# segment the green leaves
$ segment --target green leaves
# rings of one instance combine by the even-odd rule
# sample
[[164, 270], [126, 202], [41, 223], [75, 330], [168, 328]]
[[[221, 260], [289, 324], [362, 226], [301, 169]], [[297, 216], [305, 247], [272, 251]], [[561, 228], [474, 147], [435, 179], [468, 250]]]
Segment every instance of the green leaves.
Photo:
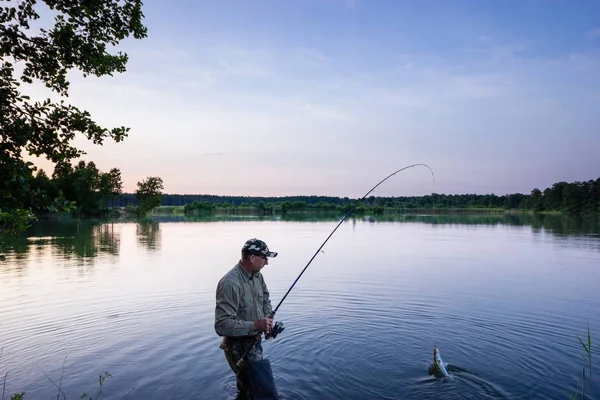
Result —
[[145, 180], [137, 183], [138, 188], [135, 193], [135, 197], [139, 203], [138, 214], [142, 216], [153, 209], [159, 206], [161, 201], [163, 185], [163, 180], [159, 177], [150, 177]]
[[[39, 79], [47, 88], [67, 98], [70, 83], [67, 78], [68, 70], [78, 69], [85, 75], [111, 75], [116, 72], [124, 72], [128, 57], [121, 52], [111, 53], [107, 50], [129, 36], [139, 39], [146, 37], [148, 31], [143, 25], [142, 1], [136, 0], [95, 0], [82, 2], [69, 0], [43, 0], [49, 7], [57, 12], [53, 26], [47, 29], [40, 29], [35, 35], [30, 29], [30, 22], [40, 18], [35, 9], [39, 0], [22, 0], [14, 4], [0, 7], [0, 124], [1, 128], [0, 151], [0, 175], [7, 180], [0, 182], [0, 207], [12, 210], [27, 209], [33, 198], [44, 193], [37, 193], [29, 187], [34, 169], [23, 161], [23, 150], [31, 155], [42, 156], [57, 164], [69, 162], [85, 153], [74, 146], [73, 141], [77, 135], [82, 135], [95, 144], [102, 145], [105, 140], [123, 141], [130, 129], [123, 126], [110, 128], [101, 127], [93, 119], [89, 112], [68, 104], [63, 100], [55, 102], [51, 100], [35, 101], [20, 92], [22, 84], [30, 84]], [[15, 64], [22, 64], [21, 75], [15, 76]], [[61, 205], [51, 204], [49, 210], [60, 209]], [[14, 220], [18, 220], [19, 212], [15, 210]]]
[[[103, 385], [106, 379], [108, 378], [112, 378], [112, 376], [109, 372], [105, 371], [104, 375], [99, 375], [99, 389], [95, 398], [95, 400], [97, 400], [101, 397]], [[94, 398], [86, 393], [83, 393], [80, 398], [81, 399], [85, 399], [94, 400]]]
[[[583, 342], [581, 338], [577, 337], [580, 343], [586, 352], [588, 357], [591, 357], [592, 351], [592, 350], [590, 331], [588, 327], [587, 344]], [[589, 360], [583, 355], [581, 355], [585, 363]]]
[[[588, 325], [587, 334], [587, 343], [582, 340], [581, 338], [577, 337], [581, 345], [585, 351], [587, 355], [581, 354], [581, 357], [584, 363], [588, 365], [589, 375], [589, 383], [590, 387], [591, 397], [593, 400], [593, 388], [592, 361], [592, 344], [590, 330]], [[582, 384], [582, 398], [585, 398], [585, 391], [586, 387], [585, 378], [585, 368], [583, 369]]]
[[17, 10], [12, 7], [2, 7], [0, 14], [0, 53], [3, 57], [9, 56], [18, 61], [26, 61], [26, 66], [21, 78], [25, 82], [31, 82], [32, 78], [40, 79], [48, 87], [64, 95], [67, 94], [69, 84], [66, 78], [67, 71], [75, 67], [87, 75], [91, 74], [97, 76], [110, 75], [114, 72], [124, 72], [128, 56], [122, 53], [110, 54], [107, 50], [107, 45], [116, 46], [122, 40], [132, 35], [138, 40], [147, 36], [147, 28], [142, 24], [143, 14], [141, 10], [142, 2], [138, 0], [128, 0], [122, 1], [110, 0], [87, 2], [78, 2], [66, 0], [44, 0], [51, 9], [58, 11], [53, 29], [48, 30], [42, 29], [38, 36], [27, 36], [30, 21], [40, 17], [34, 10], [35, 0], [22, 0]]
[[29, 210], [19, 209], [13, 210], [9, 212], [3, 212], [0, 208], [0, 234], [15, 235], [25, 230], [30, 226], [33, 221], [37, 220], [34, 214]]

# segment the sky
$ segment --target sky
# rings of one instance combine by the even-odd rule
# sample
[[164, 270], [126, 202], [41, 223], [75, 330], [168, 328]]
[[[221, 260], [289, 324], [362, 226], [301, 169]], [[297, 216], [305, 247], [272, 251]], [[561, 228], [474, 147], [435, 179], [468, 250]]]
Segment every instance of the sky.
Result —
[[[408, 196], [435, 193], [457, 194], [468, 193], [489, 194], [528, 193], [534, 188], [544, 189], [559, 181], [579, 181], [600, 178], [600, 1], [567, 2], [549, 1], [419, 1], [349, 0], [245, 1], [145, 0], [143, 10], [149, 37], [142, 40], [126, 40], [117, 47], [130, 56], [126, 72], [109, 78], [83, 77], [72, 71], [69, 103], [89, 111], [97, 122], [107, 127], [130, 126], [129, 137], [120, 143], [105, 142], [101, 147], [79, 138], [75, 143], [88, 153], [81, 159], [94, 162], [104, 172], [115, 166], [121, 170], [125, 192], [134, 192], [137, 182], [150, 176], [161, 176], [166, 193], [260, 196], [315, 195], [361, 197], [387, 175], [409, 164], [425, 163], [434, 170], [435, 182], [426, 167], [411, 168], [393, 177], [371, 194], [377, 196]], [[40, 85], [28, 90], [47, 97]]]

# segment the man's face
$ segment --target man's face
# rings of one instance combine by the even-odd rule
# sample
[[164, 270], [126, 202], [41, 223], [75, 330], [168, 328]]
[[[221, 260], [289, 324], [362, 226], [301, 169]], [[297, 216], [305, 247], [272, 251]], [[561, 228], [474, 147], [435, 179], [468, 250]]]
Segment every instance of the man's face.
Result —
[[268, 258], [264, 256], [260, 255], [252, 254], [251, 256], [250, 254], [250, 259], [252, 266], [252, 271], [255, 272], [259, 272], [264, 266], [268, 264]]

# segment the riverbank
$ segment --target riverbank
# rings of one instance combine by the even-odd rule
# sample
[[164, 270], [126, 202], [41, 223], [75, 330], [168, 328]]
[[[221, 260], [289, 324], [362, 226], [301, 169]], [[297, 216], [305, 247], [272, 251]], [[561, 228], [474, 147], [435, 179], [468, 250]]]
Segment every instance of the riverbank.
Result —
[[[175, 214], [175, 215], [216, 213], [221, 215], [230, 213], [234, 215], [243, 214], [269, 215], [313, 213], [336, 213], [343, 214], [348, 211], [349, 207], [326, 207], [308, 206], [301, 209], [283, 209], [280, 207], [275, 207], [266, 209], [262, 207], [240, 206], [222, 207], [217, 206], [198, 209], [186, 210], [186, 206], [159, 206], [152, 211], [150, 215], [164, 215]], [[434, 215], [441, 214], [490, 214], [494, 215], [501, 214], [558, 215], [574, 215], [560, 211], [537, 211], [521, 209], [491, 208], [480, 207], [464, 208], [439, 208], [435, 207], [429, 208], [410, 208], [368, 207], [363, 206], [356, 209], [355, 213], [360, 214], [364, 214], [368, 213], [377, 215], [386, 214], [430, 214]]]

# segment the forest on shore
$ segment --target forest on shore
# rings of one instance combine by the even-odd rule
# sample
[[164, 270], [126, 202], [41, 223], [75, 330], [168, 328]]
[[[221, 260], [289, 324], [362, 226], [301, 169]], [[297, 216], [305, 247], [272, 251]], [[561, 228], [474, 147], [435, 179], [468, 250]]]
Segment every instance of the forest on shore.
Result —
[[[558, 182], [543, 190], [533, 189], [530, 194], [515, 193], [506, 195], [484, 194], [435, 194], [420, 196], [378, 197], [372, 196], [365, 199], [357, 211], [367, 210], [376, 214], [391, 210], [517, 210], [536, 212], [559, 212], [567, 214], [592, 214], [600, 212], [600, 178], [594, 180], [571, 182]], [[302, 196], [268, 197], [224, 196], [201, 194], [162, 194], [160, 206], [183, 207], [184, 213], [204, 212], [217, 210], [230, 211], [249, 209], [262, 213], [317, 210], [322, 211], [348, 211], [358, 199], [343, 197], [310, 195]], [[114, 200], [115, 206], [126, 207], [131, 204], [135, 205], [135, 195], [124, 193]]]
[[[139, 217], [154, 211], [165, 213], [203, 214], [216, 212], [266, 215], [300, 212], [348, 212], [359, 200], [346, 197], [307, 195], [276, 197], [227, 196], [203, 194], [163, 194], [163, 183], [161, 177], [152, 177], [137, 183], [138, 189], [133, 193], [123, 193], [120, 169], [114, 168], [107, 172], [100, 171], [93, 162], [80, 161], [73, 166], [67, 163], [59, 163], [50, 177], [41, 169], [17, 186], [15, 181], [14, 193], [35, 193], [35, 196], [11, 196], [0, 199], [0, 231], [7, 233], [23, 230], [30, 224], [21, 226], [6, 213], [15, 207], [27, 210], [33, 220], [58, 215], [68, 215], [80, 218]], [[402, 212], [448, 212], [452, 211], [481, 213], [509, 211], [530, 212], [552, 212], [575, 215], [600, 213], [600, 178], [594, 180], [570, 182], [558, 182], [543, 190], [535, 188], [528, 194], [516, 193], [503, 195], [489, 194], [432, 194], [422, 196], [368, 197], [353, 211], [377, 215]]]

